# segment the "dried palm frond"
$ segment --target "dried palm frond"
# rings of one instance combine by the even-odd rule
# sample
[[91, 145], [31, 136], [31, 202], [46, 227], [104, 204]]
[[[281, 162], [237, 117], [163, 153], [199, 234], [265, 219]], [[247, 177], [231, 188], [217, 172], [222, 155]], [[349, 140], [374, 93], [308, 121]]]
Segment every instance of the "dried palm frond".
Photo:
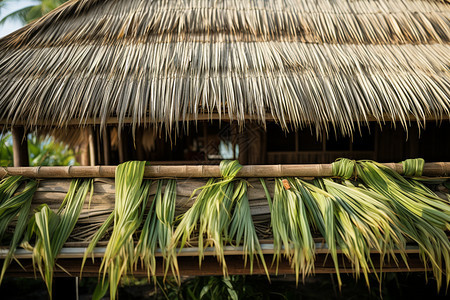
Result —
[[443, 119], [450, 115], [449, 47], [450, 37], [449, 6], [447, 2], [413, 0], [350, 1], [340, 0], [332, 1], [284, 0], [270, 1], [226, 0], [218, 4], [215, 0], [191, 1], [150, 1], [138, 0], [120, 1], [79, 0], [70, 2], [34, 23], [0, 40], [0, 122], [10, 125], [21, 123], [31, 127], [45, 125], [63, 128], [69, 124], [83, 126], [89, 121], [103, 125], [109, 122], [118, 123], [120, 129], [127, 122], [134, 126], [153, 124], [170, 132], [178, 131], [179, 121], [228, 118], [241, 124], [250, 119], [263, 123], [270, 117], [285, 129], [306, 127], [315, 124], [319, 133], [330, 125], [348, 136], [358, 127], [354, 122], [397, 120], [406, 128], [410, 120], [416, 120], [421, 125], [428, 119]]

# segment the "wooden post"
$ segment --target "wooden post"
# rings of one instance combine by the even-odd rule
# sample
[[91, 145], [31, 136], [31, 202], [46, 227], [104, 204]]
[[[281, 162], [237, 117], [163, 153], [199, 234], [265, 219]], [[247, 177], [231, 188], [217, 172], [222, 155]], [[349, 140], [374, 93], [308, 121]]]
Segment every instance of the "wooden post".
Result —
[[107, 165], [111, 164], [111, 145], [109, 128], [107, 127], [105, 127], [102, 137], [103, 145], [104, 164]]
[[249, 123], [246, 127], [246, 140], [248, 152], [247, 155], [247, 164], [261, 164], [265, 162], [266, 146], [264, 137], [266, 133], [258, 124], [254, 123]]
[[238, 156], [236, 152], [236, 146], [238, 143], [238, 139], [239, 129], [236, 121], [232, 121], [230, 124], [231, 128], [231, 140], [233, 151], [233, 159], [238, 159]]
[[23, 166], [24, 167], [29, 166], [29, 158], [27, 138], [26, 133], [24, 129], [25, 128], [21, 126], [19, 127], [14, 127], [12, 128], [13, 150], [13, 155], [14, 165], [15, 167], [19, 167]]
[[103, 144], [103, 141], [101, 140], [100, 129], [97, 125], [97, 127], [94, 131], [95, 142], [96, 152], [96, 161], [97, 165], [104, 165], [104, 160], [102, 148]]
[[238, 134], [239, 155], [239, 162], [244, 165], [247, 164], [248, 164], [248, 154], [249, 146], [247, 133], [245, 128], [244, 127], [243, 131]]
[[127, 143], [127, 136], [126, 136], [124, 128], [118, 130], [118, 147], [119, 159], [119, 163], [124, 163], [127, 159], [128, 154]]
[[96, 152], [95, 145], [94, 132], [92, 127], [91, 126], [88, 130], [88, 134], [89, 152], [90, 164], [91, 166], [95, 166], [96, 164]]
[[82, 130], [83, 140], [82, 144], [81, 144], [79, 149], [80, 161], [80, 165], [83, 166], [89, 166], [89, 150], [88, 133], [86, 128], [84, 128], [80, 130]]
[[144, 130], [142, 127], [138, 127], [136, 130], [136, 134], [134, 142], [134, 147], [135, 145], [137, 159], [141, 161], [145, 160], [145, 156], [143, 144], [143, 140]]

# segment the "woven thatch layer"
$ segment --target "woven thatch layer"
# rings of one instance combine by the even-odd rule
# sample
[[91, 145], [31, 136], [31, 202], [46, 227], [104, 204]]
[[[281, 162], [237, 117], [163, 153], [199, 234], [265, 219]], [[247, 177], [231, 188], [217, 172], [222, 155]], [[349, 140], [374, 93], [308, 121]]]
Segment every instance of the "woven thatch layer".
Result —
[[184, 37], [199, 34], [199, 40], [218, 33], [245, 35], [250, 40], [292, 39], [303, 42], [322, 43], [407, 43], [446, 42], [450, 41], [450, 27], [448, 5], [440, 1], [406, 0], [357, 1], [337, 0], [276, 0], [272, 1], [256, 0], [252, 1], [232, 0], [217, 1], [213, 0], [182, 1], [112, 0], [107, 1], [93, 0], [80, 0], [70, 2], [62, 8], [36, 23], [4, 40], [1, 44], [22, 44], [26, 46], [58, 46], [70, 43], [110, 43], [120, 40], [126, 39], [130, 42], [150, 42], [154, 35], [175, 35]]
[[62, 49], [51, 48], [10, 51], [4, 53], [1, 66], [0, 117], [13, 123], [25, 117], [32, 124], [47, 120], [54, 124], [64, 125], [67, 120], [97, 117], [103, 120], [111, 116], [133, 117], [135, 122], [163, 122], [170, 127], [175, 120], [185, 120], [188, 116], [217, 111], [239, 121], [243, 121], [246, 114], [255, 115], [263, 122], [267, 111], [285, 127], [289, 120], [294, 128], [312, 122], [320, 126], [331, 122], [348, 134], [353, 130], [353, 119], [364, 121], [370, 115], [380, 120], [384, 118], [404, 120], [411, 115], [418, 119], [449, 114], [450, 79], [449, 75], [450, 46], [441, 44], [416, 46], [408, 45], [387, 46], [349, 45], [320, 45], [297, 43], [262, 42], [256, 43], [166, 43], [127, 45], [116, 47], [73, 46]]
[[328, 1], [287, 0], [269, 1], [200, 1], [80, 0], [70, 2], [40, 20], [0, 41], [0, 122], [11, 124], [23, 122], [32, 127], [43, 120], [62, 127], [75, 118], [82, 123], [90, 117], [105, 123], [108, 117], [119, 117], [119, 126], [125, 117], [131, 117], [134, 125], [152, 123], [164, 124], [169, 132], [177, 121], [183, 121], [203, 113], [214, 113], [242, 122], [249, 116], [264, 122], [268, 114], [284, 127], [299, 127], [314, 123], [319, 132], [331, 122], [345, 134], [353, 132], [354, 121], [366, 121], [370, 118], [399, 120], [405, 123], [411, 116], [417, 120], [450, 117], [450, 11], [448, 3], [437, 1]]

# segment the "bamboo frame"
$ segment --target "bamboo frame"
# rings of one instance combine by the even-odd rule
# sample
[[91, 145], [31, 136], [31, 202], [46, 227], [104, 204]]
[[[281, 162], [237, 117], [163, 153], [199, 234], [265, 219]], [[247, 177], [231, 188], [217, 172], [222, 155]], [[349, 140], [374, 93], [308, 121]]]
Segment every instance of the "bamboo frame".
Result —
[[[59, 167], [0, 167], [0, 178], [7, 176], [19, 175], [31, 178], [114, 178], [115, 174], [116, 166], [95, 166], [91, 167], [85, 166], [63, 166]], [[268, 177], [332, 177], [332, 164], [298, 164], [296, 165], [253, 165], [243, 166], [237, 177], [251, 178]], [[159, 166], [148, 166], [145, 168], [144, 177], [149, 178], [200, 178], [221, 177], [218, 165], [161, 165]], [[437, 176], [444, 177], [450, 175], [450, 162], [438, 162], [434, 163], [426, 163], [423, 172], [423, 176]], [[403, 171], [403, 167], [401, 163], [382, 163], [386, 166], [401, 174]]]

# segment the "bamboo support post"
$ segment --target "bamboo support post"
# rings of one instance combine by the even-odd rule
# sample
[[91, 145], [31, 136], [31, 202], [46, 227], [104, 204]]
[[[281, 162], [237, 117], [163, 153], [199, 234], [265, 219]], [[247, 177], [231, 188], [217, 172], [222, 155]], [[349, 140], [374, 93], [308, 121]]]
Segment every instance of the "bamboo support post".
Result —
[[90, 166], [95, 166], [96, 164], [96, 146], [95, 142], [94, 131], [92, 127], [88, 129], [88, 138], [89, 150]]
[[80, 130], [82, 130], [83, 137], [83, 141], [81, 145], [80, 146], [80, 165], [83, 166], [89, 166], [89, 145], [87, 129], [85, 128], [84, 128]]
[[102, 138], [103, 146], [104, 164], [107, 165], [111, 164], [110, 151], [111, 153], [111, 145], [109, 129], [110, 128], [106, 127], [103, 133]]
[[127, 159], [127, 151], [126, 146], [127, 140], [126, 142], [126, 137], [123, 127], [118, 133], [118, 148], [119, 162], [122, 163], [126, 161]]
[[[0, 167], [0, 179], [7, 175], [19, 175], [31, 178], [88, 178], [92, 177], [103, 178], [114, 178], [115, 174], [116, 166], [70, 166], [66, 167], [10, 167], [4, 168]], [[332, 164], [305, 164], [303, 165], [253, 165], [243, 166], [237, 177], [249, 178], [262, 177], [328, 177], [332, 176]], [[147, 178], [201, 178], [220, 177], [220, 173], [219, 166], [201, 165], [185, 165], [181, 166], [167, 165], [162, 165], [158, 166], [147, 166], [143, 175]], [[450, 175], [450, 162], [439, 162], [435, 163], [426, 163], [423, 172], [423, 176], [438, 176], [442, 177]], [[402, 163], [385, 163], [384, 165], [392, 169], [401, 174], [403, 171]]]

